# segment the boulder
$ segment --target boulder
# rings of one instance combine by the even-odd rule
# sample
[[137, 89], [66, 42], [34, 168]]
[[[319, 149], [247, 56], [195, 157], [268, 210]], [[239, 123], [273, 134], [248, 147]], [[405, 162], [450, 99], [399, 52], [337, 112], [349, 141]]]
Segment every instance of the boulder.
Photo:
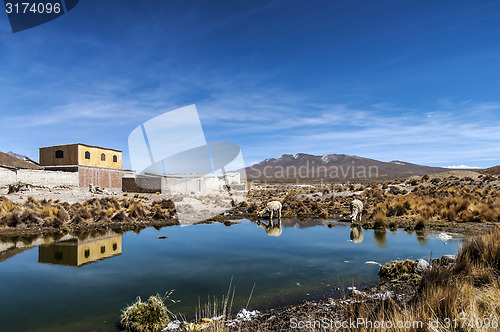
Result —
[[426, 271], [430, 269], [431, 266], [430, 266], [429, 262], [424, 259], [419, 259], [418, 261], [417, 259], [417, 264], [415, 268], [415, 272], [419, 274], [421, 274]]

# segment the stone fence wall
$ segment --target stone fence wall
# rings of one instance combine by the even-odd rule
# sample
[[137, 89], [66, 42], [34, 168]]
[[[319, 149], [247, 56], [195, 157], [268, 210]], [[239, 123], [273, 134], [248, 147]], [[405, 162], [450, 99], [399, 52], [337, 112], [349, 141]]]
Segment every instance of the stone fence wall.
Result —
[[68, 172], [54, 171], [40, 170], [18, 169], [16, 170], [3, 167], [0, 167], [0, 187], [5, 188], [12, 184], [21, 183], [29, 184], [36, 187], [42, 187], [51, 188], [64, 187], [79, 188], [79, 176], [77, 172]]

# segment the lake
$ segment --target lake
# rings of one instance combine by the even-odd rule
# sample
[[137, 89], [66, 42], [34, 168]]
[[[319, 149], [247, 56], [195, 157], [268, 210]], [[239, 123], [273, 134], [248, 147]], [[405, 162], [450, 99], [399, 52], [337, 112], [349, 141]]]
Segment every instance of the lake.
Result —
[[139, 233], [129, 232], [118, 234], [110, 231], [79, 237], [66, 236], [57, 240], [39, 238], [34, 241], [0, 242], [0, 331], [116, 331], [121, 309], [140, 296], [144, 299], [157, 293], [163, 294], [175, 288], [171, 298], [182, 301], [169, 307], [171, 311], [192, 317], [198, 304], [202, 305], [215, 296], [219, 299], [227, 292], [231, 279], [236, 292], [233, 310], [237, 310], [245, 305], [254, 286], [249, 308], [261, 309], [294, 303], [327, 295], [339, 295], [337, 287], [378, 283], [378, 266], [363, 264], [370, 260], [383, 264], [396, 259], [440, 257], [445, 254], [455, 254], [463, 238], [457, 236], [445, 241], [432, 232], [419, 232], [362, 230], [362, 234], [352, 233], [349, 223], [316, 220], [303, 222], [297, 220], [283, 221], [281, 229], [267, 229], [247, 220], [242, 220], [230, 226], [218, 223], [187, 226], [173, 226], [160, 229], [146, 228]]

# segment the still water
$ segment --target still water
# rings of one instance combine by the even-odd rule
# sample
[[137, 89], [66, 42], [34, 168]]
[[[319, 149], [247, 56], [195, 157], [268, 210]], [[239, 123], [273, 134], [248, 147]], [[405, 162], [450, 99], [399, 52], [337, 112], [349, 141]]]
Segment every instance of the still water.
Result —
[[368, 284], [378, 282], [378, 266], [363, 264], [369, 260], [383, 263], [394, 259], [439, 257], [445, 254], [455, 254], [462, 239], [458, 236], [446, 241], [438, 238], [436, 233], [416, 233], [364, 230], [359, 234], [353, 234], [349, 224], [323, 221], [283, 221], [281, 229], [267, 229], [247, 220], [242, 220], [230, 227], [217, 223], [182, 227], [174, 226], [161, 229], [147, 228], [138, 233], [130, 232], [119, 234], [111, 232], [79, 238], [67, 236], [56, 241], [39, 238], [34, 241], [11, 241], [4, 239], [0, 244], [0, 331], [116, 331], [121, 309], [139, 296], [144, 299], [157, 293], [163, 294], [175, 288], [172, 298], [182, 302], [170, 306], [170, 310], [188, 317], [193, 315], [200, 301], [203, 306], [209, 296], [219, 298], [226, 293], [231, 280], [236, 290], [234, 311], [245, 305], [255, 283], [250, 308], [264, 308], [283, 305], [326, 294], [333, 295], [335, 287]]

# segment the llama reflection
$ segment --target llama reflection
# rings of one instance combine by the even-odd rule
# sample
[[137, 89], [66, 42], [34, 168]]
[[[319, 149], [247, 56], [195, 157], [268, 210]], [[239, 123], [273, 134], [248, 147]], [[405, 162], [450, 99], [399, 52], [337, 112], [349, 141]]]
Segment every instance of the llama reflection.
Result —
[[360, 243], [363, 241], [364, 237], [363, 231], [361, 226], [357, 225], [352, 225], [351, 228], [350, 236], [350, 240], [355, 243]]
[[272, 220], [270, 220], [268, 224], [266, 224], [260, 221], [261, 220], [257, 221], [257, 226], [263, 228], [269, 236], [277, 237], [281, 236], [282, 232], [282, 230], [281, 219], [279, 219], [277, 224], [274, 224]]

